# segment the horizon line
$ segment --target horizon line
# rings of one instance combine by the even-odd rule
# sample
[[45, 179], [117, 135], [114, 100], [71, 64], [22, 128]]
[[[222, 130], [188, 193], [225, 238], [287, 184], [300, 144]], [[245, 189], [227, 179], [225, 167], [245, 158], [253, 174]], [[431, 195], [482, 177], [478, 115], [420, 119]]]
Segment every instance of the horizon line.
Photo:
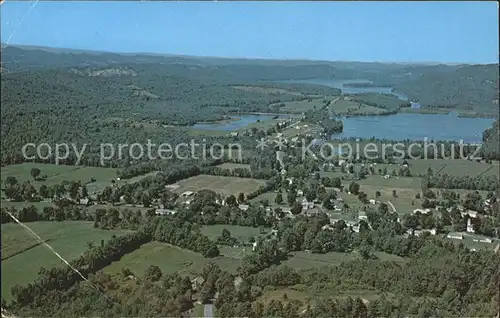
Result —
[[337, 62], [346, 63], [361, 63], [384, 64], [431, 65], [444, 65], [448, 66], [467, 65], [484, 65], [499, 64], [499, 61], [486, 63], [468, 62], [450, 62], [428, 61], [373, 61], [347, 60], [327, 60], [319, 59], [297, 58], [260, 57], [216, 56], [193, 55], [178, 53], [139, 52], [124, 52], [104, 50], [74, 48], [24, 44], [8, 43], [1, 42], [1, 48], [2, 50], [8, 47], [15, 47], [28, 49], [30, 48], [42, 50], [47, 49], [58, 50], [75, 51], [93, 53], [108, 53], [122, 55], [143, 55], [171, 57], [198, 58], [217, 59], [240, 60], [276, 61], [286, 61], [290, 62], [294, 61], [301, 62], [314, 62], [333, 63]]

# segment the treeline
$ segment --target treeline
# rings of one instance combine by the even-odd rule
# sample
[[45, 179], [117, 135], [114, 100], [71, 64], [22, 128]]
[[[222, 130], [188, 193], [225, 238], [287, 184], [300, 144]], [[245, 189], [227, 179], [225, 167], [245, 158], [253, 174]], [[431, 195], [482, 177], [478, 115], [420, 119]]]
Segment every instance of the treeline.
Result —
[[[152, 240], [152, 234], [146, 229], [136, 232], [113, 238], [108, 241], [104, 244], [91, 248], [87, 251], [77, 260], [70, 261], [71, 266], [76, 269], [85, 277], [98, 271], [118, 260], [124, 255], [138, 248], [143, 244]], [[14, 305], [19, 307], [28, 306], [36, 307], [42, 305], [38, 302], [40, 299], [40, 295], [45, 294], [56, 295], [63, 292], [82, 279], [78, 273], [69, 266], [63, 267], [55, 267], [48, 270], [43, 268], [41, 269], [37, 278], [34, 282], [30, 283], [25, 286], [15, 285], [11, 292], [14, 299]]]
[[427, 178], [423, 180], [424, 185], [422, 186], [429, 188], [461, 189], [474, 190], [492, 191], [496, 191], [500, 186], [500, 181], [498, 176], [485, 175], [472, 177], [470, 176], [457, 176], [449, 175], [445, 173], [441, 173], [436, 175], [432, 175]]

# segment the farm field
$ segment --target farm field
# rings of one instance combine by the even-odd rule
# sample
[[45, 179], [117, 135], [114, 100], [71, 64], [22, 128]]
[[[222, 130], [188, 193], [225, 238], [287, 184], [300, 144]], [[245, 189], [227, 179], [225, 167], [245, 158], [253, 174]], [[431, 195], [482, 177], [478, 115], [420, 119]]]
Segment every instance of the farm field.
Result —
[[232, 195], [236, 195], [241, 192], [247, 194], [256, 190], [261, 186], [265, 185], [265, 181], [248, 178], [229, 177], [204, 175], [197, 176], [182, 180], [176, 183], [179, 187], [174, 190], [175, 192], [180, 193], [187, 191], [198, 191], [204, 189], [209, 189], [227, 196]]
[[378, 107], [384, 108], [392, 110], [398, 109], [404, 101], [392, 95], [376, 94], [356, 94], [348, 97], [350, 100], [357, 101]]
[[382, 108], [371, 106], [361, 103], [349, 100], [337, 100], [336, 102], [331, 104], [330, 109], [334, 112], [338, 114], [350, 114], [355, 115], [359, 114], [368, 115], [374, 115], [382, 113], [388, 111]]
[[[17, 178], [19, 182], [29, 181], [37, 188], [44, 184], [48, 186], [61, 183], [64, 181], [79, 181], [83, 184], [88, 183], [92, 177], [97, 181], [86, 185], [90, 194], [101, 190], [108, 185], [109, 185], [112, 179], [116, 178], [116, 168], [92, 167], [74, 166], [50, 164], [30, 163], [23, 163], [21, 164], [11, 165], [1, 168], [1, 181], [3, 187], [5, 179], [9, 176], [13, 176]], [[47, 176], [46, 180], [33, 180], [30, 172], [32, 168], [36, 168], [40, 169], [40, 177], [45, 175]]]
[[402, 188], [415, 189], [419, 191], [421, 190], [421, 179], [416, 177], [393, 177], [386, 179], [379, 175], [371, 175], [364, 179], [355, 182], [360, 183], [360, 187], [367, 186], [375, 187], [377, 186], [387, 188], [391, 188], [398, 189]]
[[177, 273], [194, 277], [198, 275], [205, 264], [211, 261], [219, 265], [222, 269], [226, 269], [234, 273], [240, 262], [239, 259], [235, 259], [223, 256], [212, 259], [206, 259], [200, 254], [165, 243], [154, 241], [143, 245], [138, 249], [124, 256], [119, 260], [106, 267], [104, 271], [110, 274], [119, 273], [122, 268], [128, 268], [135, 274], [141, 276], [150, 265], [155, 265], [159, 267], [163, 274], [168, 274]]
[[[232, 234], [230, 235], [234, 237], [241, 241], [247, 241], [251, 237], [257, 238], [260, 235], [262, 235], [259, 228], [248, 227], [244, 226], [232, 225], [210, 225], [204, 226], [201, 229], [202, 234], [206, 236], [212, 240], [216, 240], [221, 234], [223, 229], [227, 230]], [[268, 232], [267, 230], [264, 232]]]
[[[469, 176], [474, 177], [483, 174], [483, 175], [498, 176], [499, 174], [499, 166], [496, 162], [495, 164], [479, 163], [475, 161], [463, 160], [458, 160], [435, 159], [431, 160], [408, 160], [410, 170], [413, 175], [422, 174], [426, 174], [429, 167], [431, 168], [434, 174], [439, 174], [444, 173], [456, 176]], [[431, 152], [432, 148], [428, 151]]]
[[[301, 113], [306, 112], [309, 110], [318, 109], [324, 106], [323, 99], [313, 99], [310, 101], [306, 100], [300, 101], [294, 101], [284, 102], [285, 106], [284, 107], [280, 107], [280, 111], [282, 112], [289, 113]], [[278, 104], [273, 104], [276, 105]]]
[[[16, 284], [25, 284], [36, 279], [40, 267], [48, 268], [59, 265], [63, 265], [62, 261], [49, 250], [46, 246], [42, 245], [33, 237], [29, 233], [26, 229], [15, 223], [8, 223], [1, 226], [2, 234], [2, 294], [7, 299], [11, 299], [10, 290]], [[98, 245], [101, 241], [110, 239], [112, 235], [121, 235], [127, 232], [122, 230], [114, 230], [110, 231], [106, 230], [95, 229], [92, 222], [78, 221], [68, 221], [64, 222], [35, 222], [27, 223], [28, 226], [51, 246], [64, 258], [68, 260], [72, 260], [78, 258], [88, 247], [88, 242]]]
[[229, 163], [228, 163], [224, 163], [222, 164], [217, 166], [218, 168], [230, 170], [237, 169], [245, 169], [250, 170], [250, 165], [248, 164]]

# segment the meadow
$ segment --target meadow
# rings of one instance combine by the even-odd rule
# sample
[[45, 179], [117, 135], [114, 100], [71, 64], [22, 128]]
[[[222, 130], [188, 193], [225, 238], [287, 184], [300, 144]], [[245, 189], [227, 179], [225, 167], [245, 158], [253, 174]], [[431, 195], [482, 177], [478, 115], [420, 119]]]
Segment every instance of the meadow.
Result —
[[250, 193], [256, 190], [261, 186], [265, 185], [265, 181], [248, 178], [229, 177], [205, 175], [200, 175], [182, 180], [176, 183], [179, 187], [173, 191], [180, 193], [187, 191], [198, 191], [204, 189], [209, 189], [227, 196], [232, 195], [236, 195], [242, 192], [246, 194]]
[[285, 107], [280, 107], [280, 112], [296, 114], [300, 114], [309, 110], [319, 109], [320, 108], [324, 106], [323, 100], [321, 97], [320, 99], [316, 99], [299, 101], [294, 101], [284, 102]]
[[241, 241], [247, 241], [251, 237], [256, 238], [265, 233], [260, 233], [260, 229], [251, 227], [232, 225], [210, 225], [208, 226], [203, 226], [201, 229], [202, 234], [206, 236], [212, 240], [216, 240], [221, 234], [223, 229], [227, 230], [232, 234], [230, 235], [234, 237]]
[[[116, 179], [116, 168], [94, 167], [73, 166], [65, 165], [34, 163], [21, 163], [23, 164], [9, 165], [1, 168], [1, 181], [3, 186], [7, 177], [14, 176], [19, 182], [30, 181], [37, 189], [42, 185], [52, 186], [50, 185], [60, 184], [64, 181], [79, 181], [83, 184], [87, 184], [87, 188], [90, 194], [100, 191], [110, 184], [112, 179]], [[30, 173], [33, 168], [40, 168], [40, 178], [46, 175], [46, 179], [34, 180]], [[90, 183], [91, 178], [95, 178], [95, 182]]]
[[385, 109], [364, 104], [359, 102], [348, 100], [337, 100], [331, 104], [330, 109], [334, 112], [338, 114], [364, 115], [375, 115], [383, 113], [387, 111]]
[[[40, 267], [50, 268], [54, 266], [64, 266], [61, 260], [45, 246], [41, 244], [23, 227], [15, 223], [1, 224], [2, 236], [2, 294], [4, 298], [11, 299], [10, 290], [16, 284], [26, 284], [36, 279]], [[121, 235], [128, 232], [123, 230], [101, 230], [93, 227], [93, 222], [79, 221], [51, 222], [44, 222], [40, 221], [26, 224], [66, 260], [72, 260], [77, 258], [88, 249], [88, 244], [100, 245], [101, 240], [107, 241], [113, 235]]]

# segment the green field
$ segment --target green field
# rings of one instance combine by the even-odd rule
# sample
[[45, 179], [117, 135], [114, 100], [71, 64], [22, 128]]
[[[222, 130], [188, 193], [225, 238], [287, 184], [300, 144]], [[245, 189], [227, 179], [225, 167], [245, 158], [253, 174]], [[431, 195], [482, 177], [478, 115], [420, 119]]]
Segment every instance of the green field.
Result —
[[229, 231], [233, 237], [237, 238], [241, 241], [247, 241], [251, 237], [257, 238], [260, 234], [259, 228], [247, 227], [243, 226], [231, 225], [211, 225], [207, 226], [203, 226], [201, 229], [202, 234], [203, 234], [212, 240], [216, 240], [221, 234], [223, 229], [225, 229]]
[[[443, 173], [456, 176], [469, 176], [473, 177], [481, 174], [486, 175], [495, 176], [499, 176], [499, 167], [498, 163], [491, 164], [483, 163], [479, 163], [475, 161], [463, 160], [458, 159], [456, 160], [436, 159], [428, 160], [408, 160], [410, 170], [414, 175], [421, 174], [426, 174], [429, 167], [432, 169], [434, 174]], [[431, 153], [433, 152], [433, 148], [429, 148], [427, 152]]]
[[[2, 295], [7, 299], [11, 299], [10, 290], [15, 284], [26, 284], [36, 279], [40, 267], [50, 268], [54, 266], [63, 265], [62, 261], [45, 246], [40, 244], [26, 229], [19, 225], [14, 223], [9, 223], [1, 225], [2, 235]], [[118, 236], [127, 232], [125, 231], [113, 230], [111, 231], [95, 229], [92, 222], [78, 221], [54, 222], [41, 222], [35, 222], [27, 223], [28, 226], [52, 247], [58, 253], [67, 260], [72, 260], [78, 258], [88, 247], [88, 242], [93, 242], [94, 246], [100, 244], [101, 240], [107, 240], [114, 234]]]
[[382, 108], [371, 106], [361, 103], [349, 100], [338, 100], [331, 104], [330, 109], [334, 112], [338, 114], [364, 115], [375, 115], [387, 112], [387, 110]]
[[358, 94], [347, 97], [354, 101], [365, 103], [372, 106], [384, 108], [390, 110], [395, 110], [399, 109], [400, 105], [404, 103], [404, 101], [392, 95], [376, 94]]
[[212, 259], [206, 259], [200, 254], [165, 243], [155, 241], [143, 245], [138, 249], [124, 256], [118, 261], [113, 263], [105, 268], [104, 271], [111, 274], [118, 273], [124, 268], [128, 268], [136, 275], [142, 276], [147, 268], [151, 265], [155, 265], [159, 267], [163, 274], [177, 273], [192, 276], [197, 276], [203, 267], [207, 262], [212, 261], [219, 265], [223, 269], [227, 270], [234, 273], [241, 260], [222, 256]]
[[319, 109], [325, 105], [322, 98], [318, 99], [313, 99], [310, 101], [306, 100], [300, 101], [294, 101], [284, 102], [285, 106], [280, 108], [280, 112], [291, 113], [300, 114], [309, 110]]
[[[116, 179], [116, 168], [92, 167], [75, 166], [48, 164], [30, 163], [21, 163], [23, 164], [10, 165], [1, 168], [1, 175], [2, 187], [4, 184], [5, 179], [9, 176], [15, 176], [20, 182], [25, 181], [29, 181], [37, 188], [44, 184], [48, 186], [61, 183], [64, 181], [79, 181], [83, 184], [90, 182], [91, 177], [97, 181], [86, 185], [90, 194], [101, 190], [105, 187], [110, 184], [111, 180]], [[47, 176], [46, 180], [40, 180], [34, 181], [30, 174], [31, 168], [37, 168], [41, 170], [40, 177], [45, 175]]]
[[175, 189], [175, 192], [181, 193], [187, 191], [198, 191], [204, 189], [212, 190], [218, 193], [221, 193], [226, 196], [231, 195], [236, 195], [241, 192], [245, 193], [247, 194], [256, 190], [261, 186], [265, 185], [265, 181], [248, 178], [227, 177], [207, 175], [200, 175], [182, 180], [176, 183], [179, 187]]

